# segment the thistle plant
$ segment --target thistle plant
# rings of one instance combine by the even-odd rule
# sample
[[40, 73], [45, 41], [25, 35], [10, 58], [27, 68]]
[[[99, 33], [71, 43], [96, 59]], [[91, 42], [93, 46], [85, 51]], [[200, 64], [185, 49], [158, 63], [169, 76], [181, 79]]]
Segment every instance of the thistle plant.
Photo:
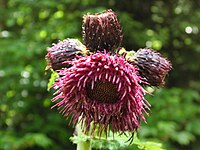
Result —
[[[53, 108], [59, 109], [61, 114], [70, 119], [70, 124], [76, 127], [75, 136], [77, 138], [71, 138], [78, 144], [76, 149], [91, 149], [91, 141], [99, 140], [103, 139], [109, 141], [111, 134], [124, 135], [130, 135], [128, 138], [132, 141], [142, 121], [146, 122], [145, 116], [148, 116], [148, 111], [150, 108], [150, 103], [143, 97], [148, 93], [143, 86], [163, 86], [165, 77], [172, 68], [171, 63], [159, 53], [147, 48], [140, 49], [132, 56], [127, 56], [119, 54], [119, 51], [123, 36], [120, 24], [115, 13], [111, 9], [98, 14], [92, 15], [85, 15], [83, 18], [83, 41], [84, 45], [79, 41], [75, 39], [69, 39], [59, 42], [46, 50], [48, 51], [46, 57], [48, 64], [48, 68], [59, 74], [55, 82], [52, 86], [55, 90], [55, 96], [52, 100], [54, 103]], [[112, 137], [113, 141], [118, 138]]]

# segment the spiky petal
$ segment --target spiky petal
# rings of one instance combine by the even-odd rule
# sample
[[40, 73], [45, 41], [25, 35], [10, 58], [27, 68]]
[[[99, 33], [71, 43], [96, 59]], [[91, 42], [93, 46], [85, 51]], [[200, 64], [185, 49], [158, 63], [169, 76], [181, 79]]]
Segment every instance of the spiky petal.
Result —
[[73, 59], [78, 55], [82, 55], [86, 49], [85, 47], [79, 40], [75, 39], [65, 39], [67, 40], [60, 41], [56, 44], [53, 44], [53, 46], [47, 49], [48, 53], [47, 53], [46, 57], [48, 64], [48, 68], [52, 68], [54, 71], [57, 70], [64, 68], [67, 68], [71, 66], [70, 64], [62, 63]]
[[112, 52], [121, 44], [123, 36], [122, 33], [121, 27], [119, 22], [118, 21], [117, 16], [111, 9], [109, 10], [104, 12], [100, 14], [90, 15], [85, 15], [83, 18], [83, 39], [84, 43], [89, 50], [94, 52], [98, 50], [104, 52], [102, 51], [107, 50], [107, 52], [111, 51]]
[[[144, 98], [145, 91], [140, 84], [144, 81], [138, 76], [138, 69], [134, 66], [126, 62], [125, 57], [120, 57], [116, 55], [112, 56], [110, 54], [98, 52], [92, 55], [83, 57], [73, 61], [73, 66], [70, 68], [61, 70], [60, 73], [61, 77], [55, 82], [54, 87], [57, 91], [56, 93], [57, 95], [52, 101], [57, 103], [53, 106], [59, 108], [61, 113], [65, 116], [72, 116], [71, 122], [75, 125], [79, 120], [85, 124], [85, 132], [92, 131], [92, 134], [98, 125], [98, 131], [101, 137], [102, 132], [108, 133], [107, 132], [109, 128], [114, 132], [124, 132], [128, 131], [132, 133], [137, 130], [142, 120], [145, 121], [143, 114], [148, 107], [148, 102]], [[95, 123], [92, 126], [91, 123]]]
[[128, 62], [130, 63], [138, 66], [140, 75], [147, 80], [148, 83], [153, 86], [163, 86], [165, 82], [165, 77], [172, 68], [172, 65], [170, 61], [165, 58], [159, 53], [155, 51], [152, 49], [146, 48], [142, 48], [144, 49], [139, 49], [134, 55], [134, 57], [130, 58], [128, 58]]

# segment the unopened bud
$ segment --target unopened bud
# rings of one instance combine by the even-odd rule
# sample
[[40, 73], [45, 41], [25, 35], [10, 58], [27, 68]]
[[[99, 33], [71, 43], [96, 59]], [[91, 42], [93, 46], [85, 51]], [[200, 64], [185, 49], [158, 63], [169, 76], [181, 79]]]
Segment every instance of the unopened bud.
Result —
[[47, 68], [52, 68], [54, 71], [57, 70], [64, 68], [68, 68], [72, 65], [63, 62], [69, 61], [75, 58], [76, 58], [77, 55], [82, 55], [86, 49], [85, 47], [79, 40], [75, 39], [65, 39], [67, 40], [60, 41], [56, 44], [53, 44], [53, 46], [47, 49], [48, 53], [47, 53], [46, 57], [48, 64]]
[[82, 34], [83, 32], [83, 39], [84, 43], [89, 50], [93, 52], [98, 51], [102, 51], [106, 50], [108, 52], [113, 52], [116, 48], [120, 46], [123, 37], [121, 27], [119, 22], [118, 21], [117, 16], [111, 9], [109, 10], [104, 12], [100, 14], [90, 15], [85, 15], [83, 18], [83, 25], [82, 30], [83, 28]]
[[159, 53], [151, 49], [145, 48], [144, 49], [140, 49], [136, 52], [132, 58], [128, 58], [128, 62], [130, 63], [138, 66], [140, 75], [144, 78], [145, 78], [148, 83], [153, 86], [160, 86], [164, 85], [165, 81], [164, 82], [165, 77], [172, 68], [172, 65], [170, 61], [165, 58]]

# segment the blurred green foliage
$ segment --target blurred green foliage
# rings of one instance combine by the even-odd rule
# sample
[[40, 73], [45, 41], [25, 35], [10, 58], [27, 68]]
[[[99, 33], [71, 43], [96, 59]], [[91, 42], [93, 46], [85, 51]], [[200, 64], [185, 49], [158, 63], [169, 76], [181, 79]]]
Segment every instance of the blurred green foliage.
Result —
[[69, 141], [69, 137], [73, 134], [73, 129], [67, 125], [67, 121], [59, 114], [57, 110], [51, 110], [51, 101], [52, 95], [46, 91], [50, 73], [44, 71], [46, 66], [45, 56], [46, 54], [46, 47], [50, 47], [53, 42], [57, 42], [66, 38], [76, 38], [81, 39], [81, 32], [82, 16], [88, 12], [94, 13], [111, 8], [117, 12], [124, 31], [124, 39], [122, 45], [128, 50], [136, 50], [141, 47], [151, 47], [159, 51], [171, 60], [174, 68], [167, 78], [166, 87], [160, 89], [154, 88], [154, 96], [146, 96], [152, 106], [150, 115], [147, 119], [148, 124], [143, 124], [139, 132], [139, 138], [147, 141], [149, 140], [162, 143], [166, 149], [188, 149], [197, 150], [200, 146], [199, 139], [200, 141], [200, 108], [200, 46], [199, 42], [200, 18], [200, 1], [176, 0], [163, 1], [159, 0], [146, 1], [142, 0], [103, 0], [103, 1], [91, 0], [0, 0], [0, 97], [0, 149], [5, 150], [30, 150], [34, 149], [41, 150], [49, 149], [53, 150], [70, 149], [75, 149], [75, 146]]

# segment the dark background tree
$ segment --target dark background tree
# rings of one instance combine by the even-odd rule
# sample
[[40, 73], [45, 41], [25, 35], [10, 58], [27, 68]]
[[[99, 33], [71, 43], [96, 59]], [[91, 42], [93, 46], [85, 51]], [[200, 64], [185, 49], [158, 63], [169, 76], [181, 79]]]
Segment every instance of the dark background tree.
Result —
[[190, 149], [197, 150], [200, 146], [199, 142], [200, 138], [200, 111], [199, 107], [200, 103], [200, 46], [199, 42], [200, 18], [200, 1], [176, 0], [163, 1], [159, 0], [146, 1], [142, 0], [125, 0], [127, 1], [115, 0], [100, 1], [94, 0], [63, 0], [59, 1], [53, 0], [0, 0], [0, 88], [0, 149], [6, 150], [31, 149], [50, 149], [54, 150], [69, 149], [76, 149], [68, 139], [73, 133], [72, 127], [67, 126], [67, 121], [55, 110], [50, 110], [52, 94], [46, 91], [50, 73], [45, 71], [46, 63], [45, 59], [46, 51], [46, 47], [50, 47], [52, 42], [57, 42], [66, 38], [77, 38], [81, 40], [81, 34], [82, 16], [88, 12], [95, 13], [110, 8], [117, 12], [124, 32], [124, 38], [122, 46], [127, 48], [127, 50], [136, 50], [142, 47], [150, 47], [160, 52], [171, 60], [173, 64], [173, 69], [167, 78], [166, 88], [153, 88], [155, 96], [146, 96], [152, 106], [150, 117], [147, 118], [148, 124], [143, 124], [139, 133], [139, 138], [146, 140], [154, 140], [163, 143], [166, 149]]

